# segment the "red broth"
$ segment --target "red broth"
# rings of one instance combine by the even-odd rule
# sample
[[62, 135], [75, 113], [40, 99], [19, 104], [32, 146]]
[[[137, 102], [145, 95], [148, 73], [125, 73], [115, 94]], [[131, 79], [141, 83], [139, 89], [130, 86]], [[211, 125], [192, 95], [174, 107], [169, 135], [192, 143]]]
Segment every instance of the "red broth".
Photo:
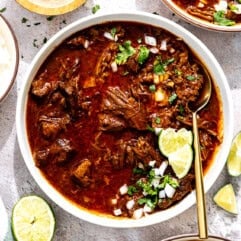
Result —
[[[136, 218], [135, 211], [141, 208], [148, 207], [146, 212], [153, 212], [167, 208], [183, 199], [194, 187], [194, 174], [193, 166], [185, 177], [178, 179], [169, 164], [163, 174], [158, 176], [159, 182], [163, 187], [168, 183], [174, 187], [175, 193], [172, 198], [166, 196], [162, 198], [159, 197], [160, 188], [155, 188], [149, 183], [152, 178], [156, 178], [154, 174], [154, 168], [159, 168], [167, 159], [160, 151], [158, 147], [158, 137], [154, 131], [168, 128], [192, 130], [192, 114], [188, 107], [189, 101], [195, 101], [205, 80], [200, 66], [194, 61], [195, 55], [181, 39], [160, 28], [142, 24], [126, 22], [114, 22], [95, 26], [81, 31], [67, 39], [55, 49], [45, 61], [34, 78], [29, 93], [27, 108], [27, 129], [29, 142], [36, 165], [41, 171], [45, 177], [59, 192], [79, 206], [102, 213]], [[222, 141], [222, 132], [220, 128], [222, 121], [222, 108], [217, 91], [213, 88], [212, 98], [206, 108], [199, 113], [199, 131], [204, 169], [207, 170], [212, 161], [214, 153]], [[144, 189], [148, 183], [149, 187], [148, 194]]]

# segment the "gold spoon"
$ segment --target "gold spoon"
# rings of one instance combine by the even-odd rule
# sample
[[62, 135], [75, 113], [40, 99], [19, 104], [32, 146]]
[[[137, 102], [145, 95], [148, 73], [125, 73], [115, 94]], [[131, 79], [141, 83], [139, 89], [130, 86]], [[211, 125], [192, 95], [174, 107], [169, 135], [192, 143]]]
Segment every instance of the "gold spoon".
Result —
[[181, 235], [173, 237], [163, 240], [164, 241], [196, 241], [200, 240], [215, 241], [221, 240], [223, 241], [228, 240], [220, 237], [208, 236], [205, 199], [204, 187], [203, 180], [203, 174], [201, 158], [200, 145], [198, 131], [197, 117], [197, 113], [206, 106], [210, 99], [212, 91], [212, 82], [211, 77], [208, 71], [204, 65], [200, 61], [196, 60], [194, 61], [202, 68], [205, 79], [205, 81], [200, 93], [198, 100], [194, 102], [189, 103], [189, 107], [192, 112], [193, 124], [194, 145], [195, 157], [194, 163], [195, 175], [196, 190], [197, 210], [198, 223], [199, 235]]

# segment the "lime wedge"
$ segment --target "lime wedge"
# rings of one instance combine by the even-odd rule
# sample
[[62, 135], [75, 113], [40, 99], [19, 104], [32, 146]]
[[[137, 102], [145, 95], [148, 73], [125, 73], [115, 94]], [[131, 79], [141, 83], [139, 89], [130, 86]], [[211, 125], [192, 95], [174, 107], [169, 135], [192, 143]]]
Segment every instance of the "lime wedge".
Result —
[[215, 195], [213, 199], [216, 204], [220, 207], [227, 211], [228, 212], [235, 214], [237, 214], [238, 213], [236, 199], [232, 184], [228, 184], [224, 186], [223, 186]]
[[55, 219], [51, 208], [46, 201], [39, 197], [34, 195], [30, 196], [22, 197], [16, 204], [13, 209], [12, 216], [12, 229], [14, 237], [18, 241], [48, 241], [52, 240], [55, 228]]
[[186, 145], [187, 144], [192, 146], [193, 138], [192, 132], [184, 128], [181, 129], [177, 131], [175, 129], [171, 128], [167, 128], [162, 130], [159, 136], [158, 141], [159, 148], [163, 155], [164, 155], [167, 157], [172, 153], [176, 152], [179, 149]]
[[241, 175], [241, 132], [237, 134], [233, 140], [229, 154], [227, 160], [227, 165], [228, 173], [232, 176], [237, 176]]
[[169, 162], [170, 165], [178, 178], [182, 178], [187, 175], [191, 167], [193, 159], [193, 151], [192, 147], [188, 144], [186, 144], [175, 152], [171, 153], [168, 158]]

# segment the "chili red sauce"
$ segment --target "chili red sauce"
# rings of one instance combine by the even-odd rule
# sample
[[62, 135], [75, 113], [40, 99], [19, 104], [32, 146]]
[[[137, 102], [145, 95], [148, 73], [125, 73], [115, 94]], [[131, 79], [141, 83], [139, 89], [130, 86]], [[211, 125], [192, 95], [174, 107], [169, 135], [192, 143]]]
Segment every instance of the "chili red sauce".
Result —
[[[132, 209], [128, 210], [125, 205], [130, 198], [137, 200], [144, 195], [141, 191], [134, 192], [131, 197], [127, 194], [121, 195], [118, 189], [125, 184], [128, 186], [133, 185], [141, 178], [145, 178], [144, 174], [135, 174], [132, 170], [142, 165], [143, 170], [148, 170], [150, 161], [156, 160], [156, 165], [160, 166], [166, 159], [160, 152], [158, 146], [158, 138], [152, 130], [156, 128], [166, 128], [171, 127], [177, 130], [181, 128], [192, 130], [191, 113], [188, 107], [188, 102], [196, 100], [204, 80], [201, 67], [195, 63], [193, 53], [183, 41], [170, 33], [160, 28], [142, 24], [126, 22], [114, 22], [88, 28], [77, 33], [66, 40], [56, 48], [44, 62], [34, 79], [30, 90], [27, 106], [27, 129], [29, 141], [35, 162], [47, 180], [63, 195], [79, 206], [102, 213], [113, 214], [113, 210], [122, 209], [122, 216], [132, 216], [135, 209], [144, 205], [136, 203]], [[222, 121], [221, 103], [216, 88], [213, 88], [212, 97], [207, 107], [199, 113], [200, 136], [204, 169], [207, 170], [212, 161], [215, 152], [222, 140], [222, 132], [220, 128]], [[187, 176], [178, 181], [179, 185], [173, 199], [164, 199], [156, 205], [153, 211], [167, 208], [185, 197], [194, 188], [194, 177], [192, 167]], [[121, 63], [114, 65], [123, 46], [127, 46], [128, 41], [134, 52]], [[140, 50], [141, 46], [149, 50], [149, 55], [139, 62]], [[175, 174], [169, 165], [165, 173], [176, 180]], [[164, 96], [161, 100], [156, 98], [155, 93], [161, 90]], [[154, 38], [157, 43], [151, 46], [147, 36]], [[162, 80], [157, 83], [153, 79], [157, 77]], [[162, 70], [157, 72], [158, 67]]]

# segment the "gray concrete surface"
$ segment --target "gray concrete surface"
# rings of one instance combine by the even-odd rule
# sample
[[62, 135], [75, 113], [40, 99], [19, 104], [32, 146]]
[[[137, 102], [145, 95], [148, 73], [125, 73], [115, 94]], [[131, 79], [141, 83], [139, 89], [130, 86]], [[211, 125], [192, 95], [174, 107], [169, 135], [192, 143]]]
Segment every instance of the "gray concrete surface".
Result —
[[[56, 215], [57, 226], [54, 241], [125, 241], [129, 240], [134, 241], [161, 241], [162, 239], [176, 234], [197, 232], [196, 212], [195, 205], [182, 214], [165, 222], [147, 227], [130, 229], [116, 229], [99, 226], [80, 220], [67, 213], [57, 206], [42, 192], [33, 179], [26, 167], [18, 146], [16, 135], [15, 120], [15, 111], [18, 91], [21, 84], [21, 80], [34, 56], [41, 47], [45, 38], [49, 39], [53, 34], [66, 25], [84, 16], [92, 14], [91, 9], [96, 4], [100, 4], [102, 11], [111, 11], [112, 9], [129, 10], [140, 10], [152, 13], [156, 12], [178, 23], [188, 29], [202, 40], [210, 49], [216, 57], [226, 74], [231, 88], [234, 101], [235, 129], [235, 133], [241, 130], [241, 82], [240, 78], [241, 72], [241, 33], [220, 33], [204, 30], [191, 25], [183, 21], [177, 16], [173, 15], [163, 4], [162, 1], [152, 0], [88, 0], [84, 6], [70, 13], [56, 17], [49, 21], [43, 16], [29, 12], [18, 5], [15, 1], [0, 0], [0, 9], [7, 8], [3, 14], [10, 22], [13, 27], [19, 43], [20, 53], [20, 65], [16, 82], [8, 97], [4, 102], [0, 104], [0, 195], [6, 208], [8, 216], [8, 231], [5, 241], [13, 240], [10, 229], [10, 221], [12, 208], [16, 201], [23, 195], [34, 193], [42, 196], [46, 198], [52, 206]], [[232, 178], [228, 176], [226, 168], [225, 168], [215, 184], [207, 194], [207, 210], [208, 216], [209, 232], [217, 234], [235, 241], [241, 241], [241, 177], [237, 178]], [[234, 187], [238, 201], [239, 214], [236, 216], [229, 214], [217, 207], [212, 200], [214, 193], [222, 186], [227, 183], [232, 183]], [[23, 23], [22, 18], [27, 18], [27, 22]], [[0, 220], [4, 217], [0, 214]]]

